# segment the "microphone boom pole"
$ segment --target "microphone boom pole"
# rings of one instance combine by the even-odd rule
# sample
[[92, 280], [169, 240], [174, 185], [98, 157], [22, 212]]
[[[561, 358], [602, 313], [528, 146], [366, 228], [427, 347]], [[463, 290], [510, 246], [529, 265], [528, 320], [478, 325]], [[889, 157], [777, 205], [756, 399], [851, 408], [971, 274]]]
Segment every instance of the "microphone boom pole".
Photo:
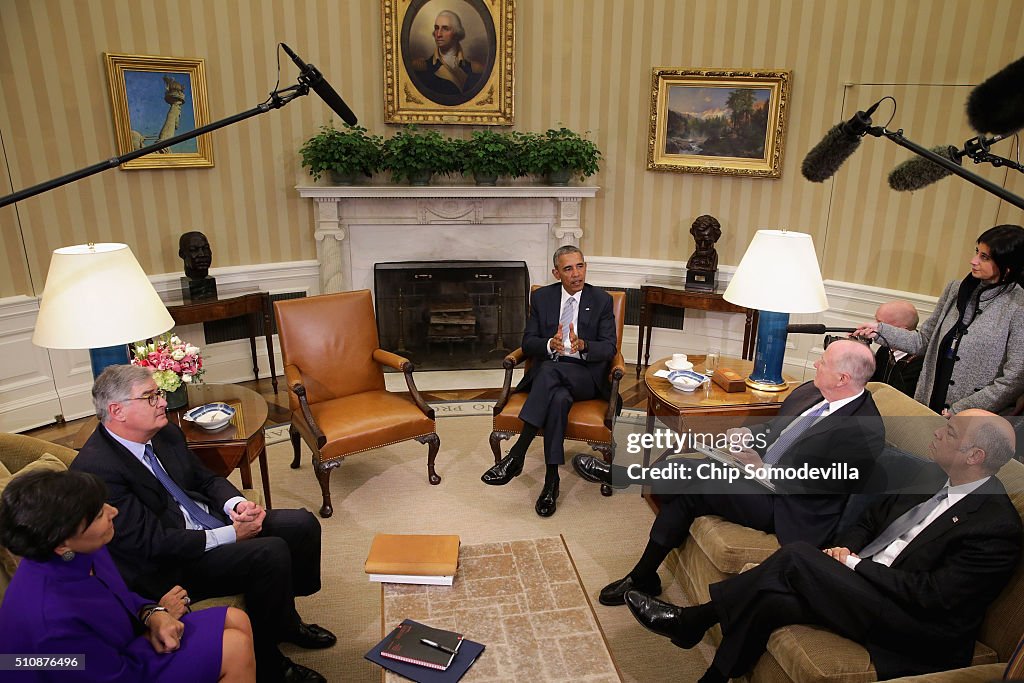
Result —
[[946, 169], [956, 175], [995, 195], [1019, 208], [1024, 209], [1024, 198], [1014, 194], [976, 174], [969, 171], [952, 161], [931, 151], [904, 137], [902, 129], [895, 131], [890, 131], [882, 127], [871, 127], [865, 132], [875, 137], [883, 137]]
[[207, 133], [233, 124], [251, 117], [280, 108], [297, 98], [309, 94], [309, 85], [301, 82], [282, 90], [276, 90], [271, 93], [270, 100], [248, 110], [128, 153], [98, 163], [65, 175], [30, 187], [0, 198], [0, 208], [62, 186], [108, 169], [114, 168], [124, 163]]

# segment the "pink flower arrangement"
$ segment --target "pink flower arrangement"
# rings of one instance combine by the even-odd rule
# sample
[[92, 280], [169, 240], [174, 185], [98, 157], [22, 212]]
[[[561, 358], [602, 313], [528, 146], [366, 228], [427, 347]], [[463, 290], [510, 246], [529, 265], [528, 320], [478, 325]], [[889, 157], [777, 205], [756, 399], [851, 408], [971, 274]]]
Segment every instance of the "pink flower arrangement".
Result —
[[154, 368], [153, 376], [158, 388], [168, 391], [176, 391], [182, 383], [201, 382], [203, 363], [199, 348], [185, 342], [175, 335], [167, 334], [147, 343], [140, 342], [133, 345], [133, 357], [130, 363], [140, 366]]

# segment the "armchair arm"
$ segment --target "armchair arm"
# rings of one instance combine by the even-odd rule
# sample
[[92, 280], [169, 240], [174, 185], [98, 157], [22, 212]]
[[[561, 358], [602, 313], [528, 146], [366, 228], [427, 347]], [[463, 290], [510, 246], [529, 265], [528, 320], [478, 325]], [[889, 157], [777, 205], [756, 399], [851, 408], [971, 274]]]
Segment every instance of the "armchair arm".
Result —
[[621, 351], [617, 351], [612, 361], [612, 367], [610, 372], [611, 390], [609, 398], [608, 407], [604, 422], [608, 429], [612, 430], [615, 417], [617, 413], [619, 404], [619, 387], [620, 381], [625, 373], [625, 363]]
[[431, 420], [435, 419], [434, 410], [427, 404], [418, 391], [413, 378], [414, 364], [406, 358], [382, 349], [375, 349], [372, 355], [374, 361], [381, 364], [402, 371], [406, 381], [407, 387], [413, 401], [420, 410]]
[[405, 372], [407, 364], [410, 368], [410, 372], [413, 368], [413, 364], [406, 358], [382, 349], [375, 349], [372, 355], [373, 360], [381, 365], [385, 365], [394, 369]]
[[322, 448], [326, 443], [326, 438], [316, 421], [312, 415], [307, 399], [305, 386], [302, 381], [301, 372], [297, 366], [289, 364], [285, 368], [285, 374], [289, 390], [295, 394], [299, 402], [301, 412], [316, 441], [317, 449]]
[[502, 390], [493, 409], [493, 414], [498, 415], [503, 409], [507, 403], [511, 394], [511, 386], [512, 376], [514, 368], [526, 358], [524, 350], [520, 347], [508, 354], [503, 360], [502, 365], [505, 370], [505, 375]]

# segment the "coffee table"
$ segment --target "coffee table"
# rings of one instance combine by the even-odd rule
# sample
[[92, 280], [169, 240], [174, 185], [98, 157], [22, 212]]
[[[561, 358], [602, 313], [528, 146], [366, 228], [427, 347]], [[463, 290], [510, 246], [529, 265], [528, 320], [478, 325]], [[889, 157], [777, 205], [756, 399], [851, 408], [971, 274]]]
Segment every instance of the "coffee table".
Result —
[[[251, 462], [259, 458], [265, 507], [271, 509], [271, 496], [264, 429], [268, 414], [268, 407], [264, 398], [258, 393], [247, 388], [232, 384], [189, 384], [188, 389], [188, 406], [183, 409], [168, 411], [168, 419], [182, 429], [189, 447], [209, 469], [219, 476], [227, 477], [237, 467], [240, 471], [243, 488], [251, 489], [253, 485]], [[235, 408], [236, 412], [228, 426], [213, 432], [205, 430], [182, 417], [190, 408], [213, 402], [223, 402]], [[93, 433], [98, 423], [95, 416], [84, 423], [74, 439], [73, 446], [78, 451]]]
[[[611, 683], [622, 680], [563, 537], [559, 536], [531, 540], [465, 545], [460, 548], [459, 568], [452, 587], [402, 584], [382, 584], [382, 637], [407, 617], [432, 626], [464, 633], [467, 638], [486, 644], [486, 649], [461, 680], [470, 682], [547, 681], [580, 681]], [[406, 680], [382, 668], [382, 681], [396, 683]]]

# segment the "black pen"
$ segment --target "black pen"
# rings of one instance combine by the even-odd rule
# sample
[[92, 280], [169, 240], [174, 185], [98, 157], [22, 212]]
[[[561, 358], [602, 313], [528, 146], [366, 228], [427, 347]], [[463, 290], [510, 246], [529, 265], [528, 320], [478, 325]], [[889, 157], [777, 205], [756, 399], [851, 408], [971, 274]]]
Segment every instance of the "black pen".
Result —
[[421, 638], [420, 641], [423, 644], [441, 651], [451, 655], [455, 655], [456, 654], [455, 650], [435, 642], [431, 640]]

